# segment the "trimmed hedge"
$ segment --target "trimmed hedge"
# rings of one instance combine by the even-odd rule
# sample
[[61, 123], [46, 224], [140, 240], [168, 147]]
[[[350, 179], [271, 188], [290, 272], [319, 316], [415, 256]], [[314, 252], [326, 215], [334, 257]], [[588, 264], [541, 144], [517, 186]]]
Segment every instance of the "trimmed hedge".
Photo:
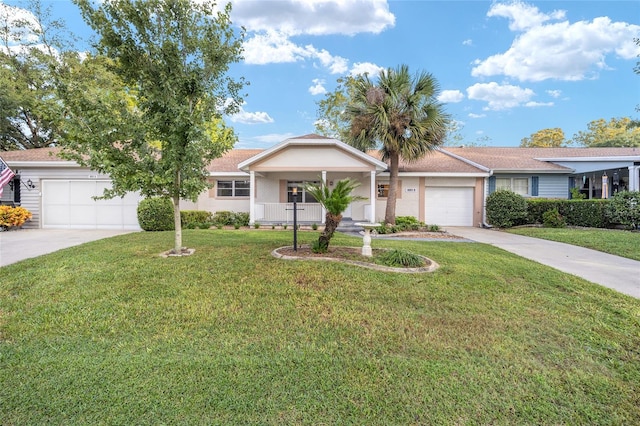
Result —
[[219, 226], [249, 226], [250, 217], [249, 213], [243, 212], [218, 211], [213, 214], [212, 221], [214, 225]]
[[638, 229], [640, 226], [640, 191], [622, 191], [615, 194], [606, 207], [606, 215], [610, 222], [634, 229]]
[[168, 198], [162, 197], [144, 198], [139, 204], [137, 210], [138, 221], [141, 228], [146, 231], [167, 231], [175, 229], [174, 216], [174, 210], [172, 201]]
[[531, 224], [540, 224], [544, 223], [543, 216], [545, 212], [556, 209], [566, 222], [568, 226], [590, 227], [597, 228], [605, 228], [611, 226], [611, 224], [607, 217], [606, 210], [610, 200], [606, 199], [578, 200], [546, 199], [529, 199], [527, 205], [527, 222]]
[[500, 228], [507, 228], [527, 223], [527, 201], [520, 195], [508, 190], [498, 190], [488, 195], [486, 203], [486, 212], [488, 224]]
[[181, 210], [181, 222], [183, 225], [192, 224], [198, 224], [209, 223], [213, 222], [213, 217], [212, 213], [208, 211], [194, 210]]

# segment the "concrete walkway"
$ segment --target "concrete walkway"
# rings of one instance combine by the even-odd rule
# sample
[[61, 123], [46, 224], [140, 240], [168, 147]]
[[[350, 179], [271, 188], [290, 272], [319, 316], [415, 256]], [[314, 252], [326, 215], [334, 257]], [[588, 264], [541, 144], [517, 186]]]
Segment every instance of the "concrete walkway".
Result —
[[585, 279], [589, 281], [640, 299], [640, 262], [633, 260], [567, 244], [523, 236], [508, 233], [501, 231], [467, 227], [448, 227], [447, 232], [477, 242], [489, 244], [518, 255], [559, 270]]
[[69, 247], [100, 239], [136, 231], [110, 230], [59, 230], [37, 229], [26, 229], [23, 230], [0, 232], [0, 267], [7, 265], [26, 259], [35, 257]]

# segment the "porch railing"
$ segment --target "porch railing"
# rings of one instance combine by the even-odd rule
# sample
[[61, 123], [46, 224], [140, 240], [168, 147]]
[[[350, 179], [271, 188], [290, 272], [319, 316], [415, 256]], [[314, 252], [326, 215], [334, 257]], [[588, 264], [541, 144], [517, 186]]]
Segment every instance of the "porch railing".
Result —
[[[260, 222], [268, 222], [293, 223], [293, 203], [260, 203], [256, 205], [255, 215], [256, 215], [255, 221]], [[317, 203], [297, 203], [297, 220], [300, 222], [307, 222], [320, 224], [322, 221], [322, 206]]]

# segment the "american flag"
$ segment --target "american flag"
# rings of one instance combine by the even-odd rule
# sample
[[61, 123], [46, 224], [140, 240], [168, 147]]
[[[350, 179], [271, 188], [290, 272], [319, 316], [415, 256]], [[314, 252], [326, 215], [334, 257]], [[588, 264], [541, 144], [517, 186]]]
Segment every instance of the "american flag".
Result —
[[2, 196], [3, 190], [5, 185], [12, 180], [15, 174], [8, 166], [4, 160], [0, 156], [0, 197]]

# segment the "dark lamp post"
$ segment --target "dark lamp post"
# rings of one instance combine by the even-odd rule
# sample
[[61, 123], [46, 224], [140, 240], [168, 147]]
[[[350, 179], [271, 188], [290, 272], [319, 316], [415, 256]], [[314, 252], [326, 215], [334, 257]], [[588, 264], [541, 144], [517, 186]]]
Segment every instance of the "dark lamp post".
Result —
[[292, 189], [293, 201], [293, 246], [294, 252], [297, 252], [297, 191], [298, 187], [293, 187]]

